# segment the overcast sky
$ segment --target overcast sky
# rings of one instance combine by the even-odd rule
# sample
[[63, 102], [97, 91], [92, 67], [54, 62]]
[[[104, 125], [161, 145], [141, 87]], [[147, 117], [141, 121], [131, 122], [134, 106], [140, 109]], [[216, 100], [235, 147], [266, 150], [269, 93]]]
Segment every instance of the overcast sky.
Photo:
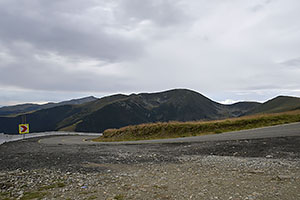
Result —
[[265, 101], [278, 95], [300, 96], [300, 0], [253, 0], [249, 1], [235, 0], [40, 0], [0, 0], [0, 106], [28, 102], [37, 102], [58, 101], [92, 95], [99, 97], [117, 93], [132, 93], [161, 91], [176, 88], [188, 88], [199, 92], [216, 101], [228, 103], [241, 100]]

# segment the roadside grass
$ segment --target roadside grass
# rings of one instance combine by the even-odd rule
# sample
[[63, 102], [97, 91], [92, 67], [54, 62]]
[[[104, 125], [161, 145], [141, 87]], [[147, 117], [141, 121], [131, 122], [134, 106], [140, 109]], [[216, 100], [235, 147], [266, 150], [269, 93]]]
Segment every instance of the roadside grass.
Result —
[[0, 199], [3, 200], [10, 200], [14, 198], [10, 198], [10, 195], [12, 195], [8, 192], [0, 192]]
[[65, 183], [61, 182], [58, 182], [50, 185], [46, 185], [39, 188], [39, 191], [47, 190], [55, 188], [61, 188], [66, 186]]
[[[65, 184], [61, 182], [58, 182], [50, 185], [46, 185], [39, 188], [38, 189], [37, 191], [33, 191], [25, 192], [23, 196], [20, 198], [18, 199], [22, 200], [39, 199], [44, 199], [46, 195], [50, 194], [44, 190], [49, 190], [55, 188], [61, 188], [66, 186]], [[0, 195], [0, 199], [4, 199], [3, 198], [4, 194], [7, 198], [4, 198], [5, 199], [11, 199], [6, 196], [8, 196], [7, 194], [9, 193], [3, 193]]]
[[226, 132], [250, 129], [283, 124], [291, 123], [296, 122], [300, 122], [300, 110], [295, 110], [295, 111], [273, 114], [263, 114], [243, 117], [235, 118], [231, 118], [222, 120], [208, 121], [177, 122], [162, 122], [136, 125], [132, 126], [128, 126], [118, 129], [109, 129], [105, 130], [102, 136], [93, 140], [97, 142], [105, 142], [128, 141], [159, 139], [186, 137], [211, 134], [216, 134]]
[[125, 196], [123, 194], [119, 194], [115, 196], [114, 199], [117, 200], [121, 200], [125, 199]]
[[91, 200], [99, 198], [95, 195], [91, 195], [93, 196], [89, 196], [87, 199], [87, 200]]
[[20, 198], [20, 200], [24, 200], [37, 199], [41, 199], [45, 197], [48, 193], [44, 192], [25, 192], [23, 197]]

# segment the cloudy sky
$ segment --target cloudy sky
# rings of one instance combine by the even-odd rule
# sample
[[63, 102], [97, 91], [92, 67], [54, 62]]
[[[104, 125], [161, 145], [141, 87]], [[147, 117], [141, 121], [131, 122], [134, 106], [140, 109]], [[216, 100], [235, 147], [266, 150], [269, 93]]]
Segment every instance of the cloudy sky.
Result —
[[300, 96], [300, 0], [253, 0], [249, 1], [235, 0], [50, 0], [0, 0], [0, 105], [10, 105], [16, 103], [58, 101], [92, 95], [99, 97], [116, 93], [132, 93], [161, 91], [174, 88], [188, 88], [199, 92], [218, 102], [229, 102], [241, 100], [251, 100], [264, 101], [279, 95], [287, 95]]

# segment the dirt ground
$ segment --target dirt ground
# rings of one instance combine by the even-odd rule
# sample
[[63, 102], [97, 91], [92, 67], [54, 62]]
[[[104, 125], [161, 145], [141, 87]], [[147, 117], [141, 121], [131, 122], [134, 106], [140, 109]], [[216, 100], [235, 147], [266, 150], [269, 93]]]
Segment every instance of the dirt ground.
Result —
[[264, 199], [300, 199], [300, 137], [283, 137], [263, 139], [208, 142], [161, 144], [104, 145], [93, 144], [87, 145], [51, 145], [38, 143], [39, 138], [34, 138], [23, 141], [12, 142], [0, 145], [0, 199], [147, 199]]

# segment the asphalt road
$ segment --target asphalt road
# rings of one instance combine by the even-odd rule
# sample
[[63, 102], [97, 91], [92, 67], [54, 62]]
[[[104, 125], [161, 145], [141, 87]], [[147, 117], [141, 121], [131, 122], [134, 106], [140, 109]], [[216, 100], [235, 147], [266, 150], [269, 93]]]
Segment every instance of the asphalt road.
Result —
[[153, 143], [184, 143], [214, 141], [242, 140], [247, 139], [253, 139], [270, 138], [283, 137], [300, 136], [300, 122], [296, 123], [260, 128], [240, 131], [230, 132], [218, 134], [189, 137], [169, 139], [151, 140], [136, 141], [118, 142], [107, 142], [105, 143], [93, 142], [90, 140], [97, 137], [95, 136], [60, 136], [41, 139], [37, 141], [42, 144], [64, 144], [68, 145], [77, 144], [83, 145], [96, 144], [139, 144], [148, 143], [146, 144]]
[[[133, 199], [275, 199], [299, 199], [300, 139], [300, 123], [286, 125], [196, 137], [108, 144], [88, 141], [97, 136], [48, 136], [9, 142], [0, 145], [0, 192], [3, 191], [0, 200], [12, 194], [16, 194], [13, 199], [24, 199], [29, 194], [45, 194], [44, 199], [95, 199], [117, 199], [118, 194], [124, 194], [124, 198]], [[58, 183], [64, 183], [63, 187], [57, 187]], [[19, 197], [24, 193], [24, 198]]]
[[0, 145], [0, 171], [21, 169], [27, 170], [44, 168], [64, 171], [83, 172], [100, 172], [107, 169], [101, 166], [105, 164], [128, 164], [155, 163], [159, 164], [168, 163], [180, 163], [182, 157], [215, 155], [220, 156], [249, 157], [296, 160], [300, 160], [300, 123], [285, 125], [219, 134], [194, 137], [146, 141], [115, 143], [100, 143], [88, 141], [96, 136], [49, 136], [37, 138], [29, 138], [24, 140], [9, 142]]

